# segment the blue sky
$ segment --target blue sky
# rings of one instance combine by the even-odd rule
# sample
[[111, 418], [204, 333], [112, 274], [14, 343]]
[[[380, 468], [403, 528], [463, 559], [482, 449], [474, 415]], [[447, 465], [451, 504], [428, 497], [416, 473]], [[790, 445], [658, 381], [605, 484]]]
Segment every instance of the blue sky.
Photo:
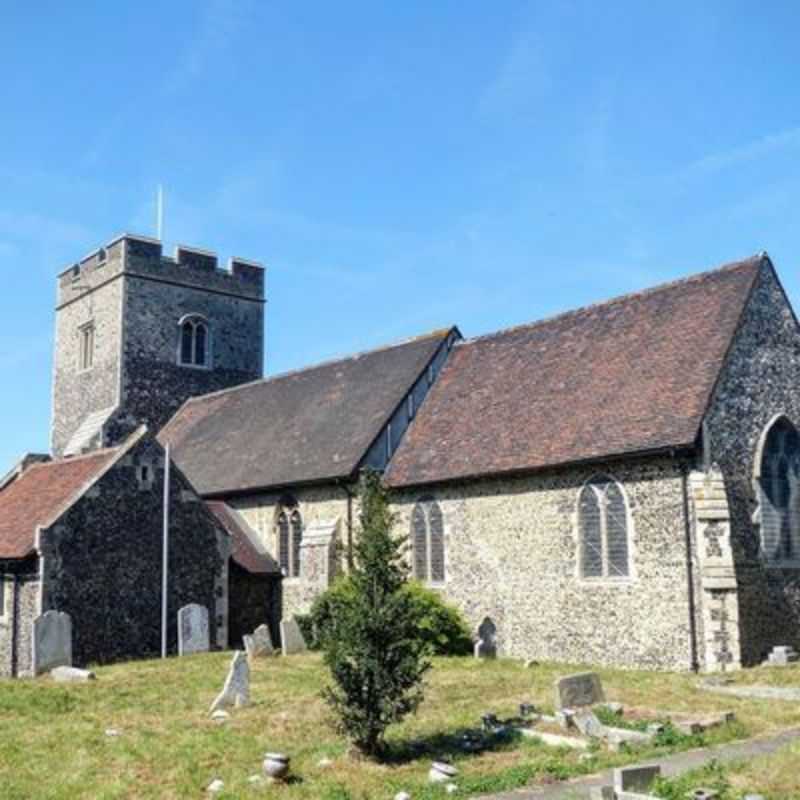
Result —
[[766, 249], [774, 259], [791, 299], [800, 307], [800, 54], [800, 10], [795, 3], [504, 2], [284, 3], [218, 0], [160, 3], [16, 3], [0, 0], [0, 265], [6, 288], [0, 295], [1, 468], [23, 451], [47, 449], [55, 273], [121, 231], [154, 234], [156, 185], [166, 190], [165, 240], [260, 260], [268, 266], [267, 373], [273, 373], [453, 323], [472, 336], [678, 277]]

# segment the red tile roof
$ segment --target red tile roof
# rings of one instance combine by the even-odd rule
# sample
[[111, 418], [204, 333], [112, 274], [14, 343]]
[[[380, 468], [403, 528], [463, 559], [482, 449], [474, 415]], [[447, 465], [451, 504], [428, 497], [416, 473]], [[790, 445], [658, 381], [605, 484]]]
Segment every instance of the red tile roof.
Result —
[[280, 575], [281, 571], [279, 565], [269, 554], [259, 551], [252, 542], [253, 533], [247, 529], [247, 525], [237, 512], [230, 508], [226, 503], [219, 501], [207, 501], [206, 505], [215, 517], [230, 535], [232, 539], [232, 558], [240, 566], [247, 571], [254, 574], [271, 574]]
[[120, 451], [120, 448], [98, 451], [84, 456], [32, 465], [0, 492], [0, 558], [23, 558], [34, 552], [37, 527], [49, 525], [74, 502], [81, 496], [82, 491], [102, 473], [104, 469], [112, 463]]
[[631, 453], [692, 446], [696, 441], [709, 400], [759, 270], [772, 268], [767, 256], [758, 256], [700, 275], [537, 322], [457, 344], [385, 473], [388, 484], [397, 487], [524, 471]]

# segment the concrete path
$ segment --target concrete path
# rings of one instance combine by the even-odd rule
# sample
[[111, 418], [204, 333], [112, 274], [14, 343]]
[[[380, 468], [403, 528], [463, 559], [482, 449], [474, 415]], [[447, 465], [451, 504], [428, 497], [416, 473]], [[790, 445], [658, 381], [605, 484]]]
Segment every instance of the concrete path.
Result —
[[[652, 759], [642, 763], [660, 765], [664, 776], [677, 775], [703, 766], [714, 760], [724, 763], [744, 759], [749, 759], [770, 754], [795, 741], [800, 740], [800, 729], [792, 729], [772, 737], [755, 739], [680, 753], [660, 759]], [[602, 773], [566, 782], [539, 787], [526, 788], [493, 795], [481, 795], [486, 800], [585, 800], [588, 796], [591, 787], [613, 784], [613, 770]]]

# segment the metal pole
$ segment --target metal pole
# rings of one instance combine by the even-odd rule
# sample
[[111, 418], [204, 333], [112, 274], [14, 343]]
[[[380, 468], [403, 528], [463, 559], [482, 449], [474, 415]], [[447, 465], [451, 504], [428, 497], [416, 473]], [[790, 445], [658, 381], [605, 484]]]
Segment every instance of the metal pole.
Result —
[[170, 445], [166, 444], [165, 452], [164, 485], [163, 510], [163, 542], [162, 565], [162, 633], [161, 654], [163, 659], [167, 657], [168, 602], [168, 564], [169, 542], [169, 506], [170, 484]]

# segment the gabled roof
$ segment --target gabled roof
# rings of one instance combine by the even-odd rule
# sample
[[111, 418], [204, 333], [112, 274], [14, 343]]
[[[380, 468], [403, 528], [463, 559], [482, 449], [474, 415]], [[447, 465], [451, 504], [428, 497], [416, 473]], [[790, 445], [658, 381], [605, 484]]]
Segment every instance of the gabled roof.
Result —
[[231, 537], [232, 543], [231, 557], [237, 564], [248, 572], [254, 574], [268, 574], [277, 575], [281, 574], [280, 566], [270, 554], [256, 545], [256, 535], [238, 513], [222, 501], [207, 501], [206, 506]]
[[621, 455], [690, 447], [697, 441], [703, 417], [759, 270], [772, 268], [767, 256], [761, 255], [703, 274], [533, 323], [458, 343], [393, 458], [385, 477], [389, 485], [397, 487], [520, 472]]
[[81, 497], [85, 491], [115, 460], [125, 447], [97, 451], [88, 455], [67, 459], [35, 464], [26, 469], [0, 492], [0, 558], [14, 559], [27, 557], [35, 551], [37, 527], [47, 527]]
[[453, 329], [446, 329], [390, 346], [322, 364], [187, 401], [158, 437], [162, 443], [171, 443], [173, 458], [201, 495], [221, 495], [346, 478], [354, 474], [367, 451]]

